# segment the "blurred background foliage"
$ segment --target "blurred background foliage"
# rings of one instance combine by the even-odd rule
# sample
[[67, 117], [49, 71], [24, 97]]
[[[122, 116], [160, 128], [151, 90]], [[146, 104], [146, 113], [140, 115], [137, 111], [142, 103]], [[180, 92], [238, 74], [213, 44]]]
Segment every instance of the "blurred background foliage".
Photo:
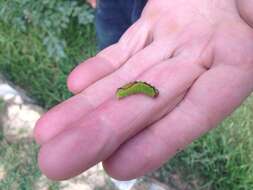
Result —
[[[93, 23], [94, 11], [82, 0], [42, 0], [38, 1], [28, 0], [0, 0], [0, 72], [16, 84], [20, 86], [41, 105], [47, 109], [64, 100], [71, 96], [66, 87], [66, 79], [69, 73], [77, 64], [91, 56], [96, 54], [96, 44], [95, 31]], [[177, 178], [183, 179], [190, 189], [240, 190], [253, 190], [253, 99], [251, 96], [234, 114], [223, 122], [220, 127], [196, 141], [185, 150], [180, 153], [153, 175], [160, 180], [177, 186]], [[0, 189], [13, 189], [14, 187], [18, 189], [33, 189], [33, 183], [38, 179], [41, 174], [36, 166], [36, 155], [37, 149], [36, 145], [32, 143], [22, 142], [9, 144], [0, 133], [0, 170], [2, 166], [8, 169], [5, 180], [0, 182]], [[58, 189], [57, 184], [53, 183], [50, 189]]]
[[93, 19], [92, 9], [86, 4], [82, 1], [74, 0], [44, 0], [40, 1], [22, 0], [0, 0], [0, 15], [1, 21], [5, 23], [10, 25], [18, 31], [21, 32], [27, 32], [29, 27], [35, 27], [40, 30], [37, 34], [40, 39], [46, 47], [49, 56], [53, 57], [57, 60], [66, 57], [65, 51], [64, 50], [66, 46], [66, 41], [62, 35], [63, 33], [68, 27], [71, 22], [75, 22], [75, 25], [82, 26], [92, 23]]
[[71, 95], [67, 90], [65, 83], [68, 74], [76, 64], [96, 53], [96, 43], [94, 26], [92, 22], [94, 17], [93, 10], [82, 0], [73, 0], [69, 1], [61, 0], [43, 0], [39, 1], [25, 0], [0, 0], [0, 69], [4, 75], [28, 91], [38, 102], [41, 105], [48, 108], [65, 99]]

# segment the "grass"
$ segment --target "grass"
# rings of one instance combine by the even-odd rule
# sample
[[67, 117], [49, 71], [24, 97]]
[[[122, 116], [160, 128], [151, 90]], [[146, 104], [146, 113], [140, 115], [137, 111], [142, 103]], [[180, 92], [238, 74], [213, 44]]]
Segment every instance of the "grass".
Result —
[[0, 112], [3, 111], [5, 103], [4, 102], [0, 97]]
[[36, 99], [38, 103], [46, 108], [49, 108], [67, 98], [71, 95], [68, 91], [65, 83], [68, 73], [81, 61], [93, 55], [96, 51], [95, 34], [93, 25], [88, 25], [82, 28], [75, 27], [74, 25], [70, 26], [64, 33], [66, 37], [68, 47], [66, 48], [67, 58], [59, 62], [57, 62], [53, 59], [49, 57], [46, 49], [38, 36], [39, 30], [35, 28], [31, 28], [28, 33], [24, 33], [18, 32], [6, 25], [0, 22], [0, 71], [8, 78], [26, 90], [30, 95]]
[[[20, 140], [16, 142], [10, 143], [4, 136], [3, 131], [1, 126], [0, 127], [0, 190], [34, 190], [38, 187], [42, 175], [37, 166], [37, 157], [38, 147], [35, 143], [30, 140]], [[49, 190], [59, 190], [59, 184], [48, 180], [44, 182], [47, 186]], [[0, 98], [0, 115], [4, 110], [5, 105], [4, 101]], [[0, 124], [1, 125], [1, 118], [0, 119]]]
[[[40, 181], [41, 173], [37, 167], [37, 163], [36, 158], [38, 147], [32, 142], [24, 140], [19, 141], [14, 143], [10, 143], [3, 137], [0, 141], [0, 189], [5, 190], [35, 190], [38, 185]], [[58, 190], [60, 186], [56, 183], [48, 181], [47, 186], [49, 190]]]
[[[196, 141], [184, 151], [180, 153], [173, 159], [162, 167], [156, 174], [161, 181], [174, 184], [176, 186], [184, 185], [190, 189], [239, 190], [248, 190], [253, 189], [253, 114], [253, 99], [251, 96], [234, 114], [223, 122], [220, 127]], [[11, 80], [22, 87], [44, 107], [49, 108], [61, 101], [67, 99], [71, 94], [67, 90], [65, 82], [68, 74], [80, 61], [96, 53], [94, 29], [92, 25], [81, 28], [72, 25], [64, 32], [67, 43], [67, 58], [58, 63], [48, 56], [45, 48], [37, 35], [39, 31], [35, 28], [31, 28], [28, 33], [21, 33], [0, 22], [0, 70], [4, 74]], [[20, 189], [32, 189], [34, 182], [38, 180], [40, 173], [36, 166], [36, 157], [37, 147], [32, 143], [22, 142], [15, 144], [8, 144], [3, 138], [0, 143], [0, 167], [3, 166], [7, 172], [4, 180], [0, 182], [0, 189], [12, 189], [17, 186]], [[178, 184], [176, 176], [184, 180], [186, 184]], [[53, 184], [52, 188], [58, 189], [57, 184]]]

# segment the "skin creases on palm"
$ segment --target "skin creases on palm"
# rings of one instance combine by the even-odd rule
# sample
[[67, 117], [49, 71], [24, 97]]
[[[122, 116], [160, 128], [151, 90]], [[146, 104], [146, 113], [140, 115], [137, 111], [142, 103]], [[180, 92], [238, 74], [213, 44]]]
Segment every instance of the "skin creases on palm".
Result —
[[[39, 165], [43, 173], [49, 177], [57, 180], [70, 178], [81, 173], [98, 162], [103, 161], [103, 166], [110, 175], [117, 179], [126, 180], [138, 177], [159, 167], [179, 150], [185, 147], [194, 140], [214, 127], [239, 106], [242, 102], [253, 90], [253, 34], [252, 29], [240, 16], [233, 1], [203, 0], [183, 0], [175, 1], [159, 0], [150, 0], [144, 10], [142, 17], [126, 31], [119, 42], [107, 48], [78, 66], [73, 70], [68, 79], [68, 88], [76, 95], [50, 110], [38, 121], [35, 131], [35, 137], [37, 142], [42, 145], [39, 154]], [[128, 97], [120, 101], [115, 97], [115, 93], [118, 88], [131, 81], [143, 81], [153, 85], [159, 90], [159, 96], [155, 99], [139, 95]]]

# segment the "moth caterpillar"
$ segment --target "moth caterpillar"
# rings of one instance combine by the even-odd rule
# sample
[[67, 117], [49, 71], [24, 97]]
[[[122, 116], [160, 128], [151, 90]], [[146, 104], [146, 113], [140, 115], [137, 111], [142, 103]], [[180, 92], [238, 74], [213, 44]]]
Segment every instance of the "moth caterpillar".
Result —
[[138, 94], [144, 94], [153, 98], [155, 98], [159, 95], [159, 91], [153, 86], [145, 82], [139, 81], [133, 81], [135, 82], [131, 82], [117, 89], [116, 95], [118, 99], [121, 99], [131, 95]]

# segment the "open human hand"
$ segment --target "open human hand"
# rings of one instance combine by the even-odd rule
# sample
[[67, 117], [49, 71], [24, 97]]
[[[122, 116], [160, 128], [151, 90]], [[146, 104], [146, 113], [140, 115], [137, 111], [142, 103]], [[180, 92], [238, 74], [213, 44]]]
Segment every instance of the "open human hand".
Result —
[[[40, 168], [49, 178], [56, 180], [68, 179], [81, 173], [102, 160], [103, 165], [108, 174], [117, 179], [126, 180], [138, 177], [159, 167], [194, 140], [214, 127], [233, 111], [253, 91], [253, 31], [250, 26], [253, 22], [253, 16], [247, 12], [247, 0], [241, 0], [241, 4], [234, 0], [221, 1], [217, 0], [180, 0], [176, 1], [160, 0], [149, 0], [140, 19], [126, 31], [119, 42], [102, 51], [96, 56], [87, 60], [72, 71], [68, 79], [68, 88], [76, 95], [53, 108], [44, 115], [37, 123], [34, 134], [36, 140], [41, 146], [38, 159]], [[160, 93], [156, 100], [142, 95], [131, 96], [119, 101], [114, 95], [117, 88], [131, 81], [135, 80], [148, 82], [156, 87]]]

